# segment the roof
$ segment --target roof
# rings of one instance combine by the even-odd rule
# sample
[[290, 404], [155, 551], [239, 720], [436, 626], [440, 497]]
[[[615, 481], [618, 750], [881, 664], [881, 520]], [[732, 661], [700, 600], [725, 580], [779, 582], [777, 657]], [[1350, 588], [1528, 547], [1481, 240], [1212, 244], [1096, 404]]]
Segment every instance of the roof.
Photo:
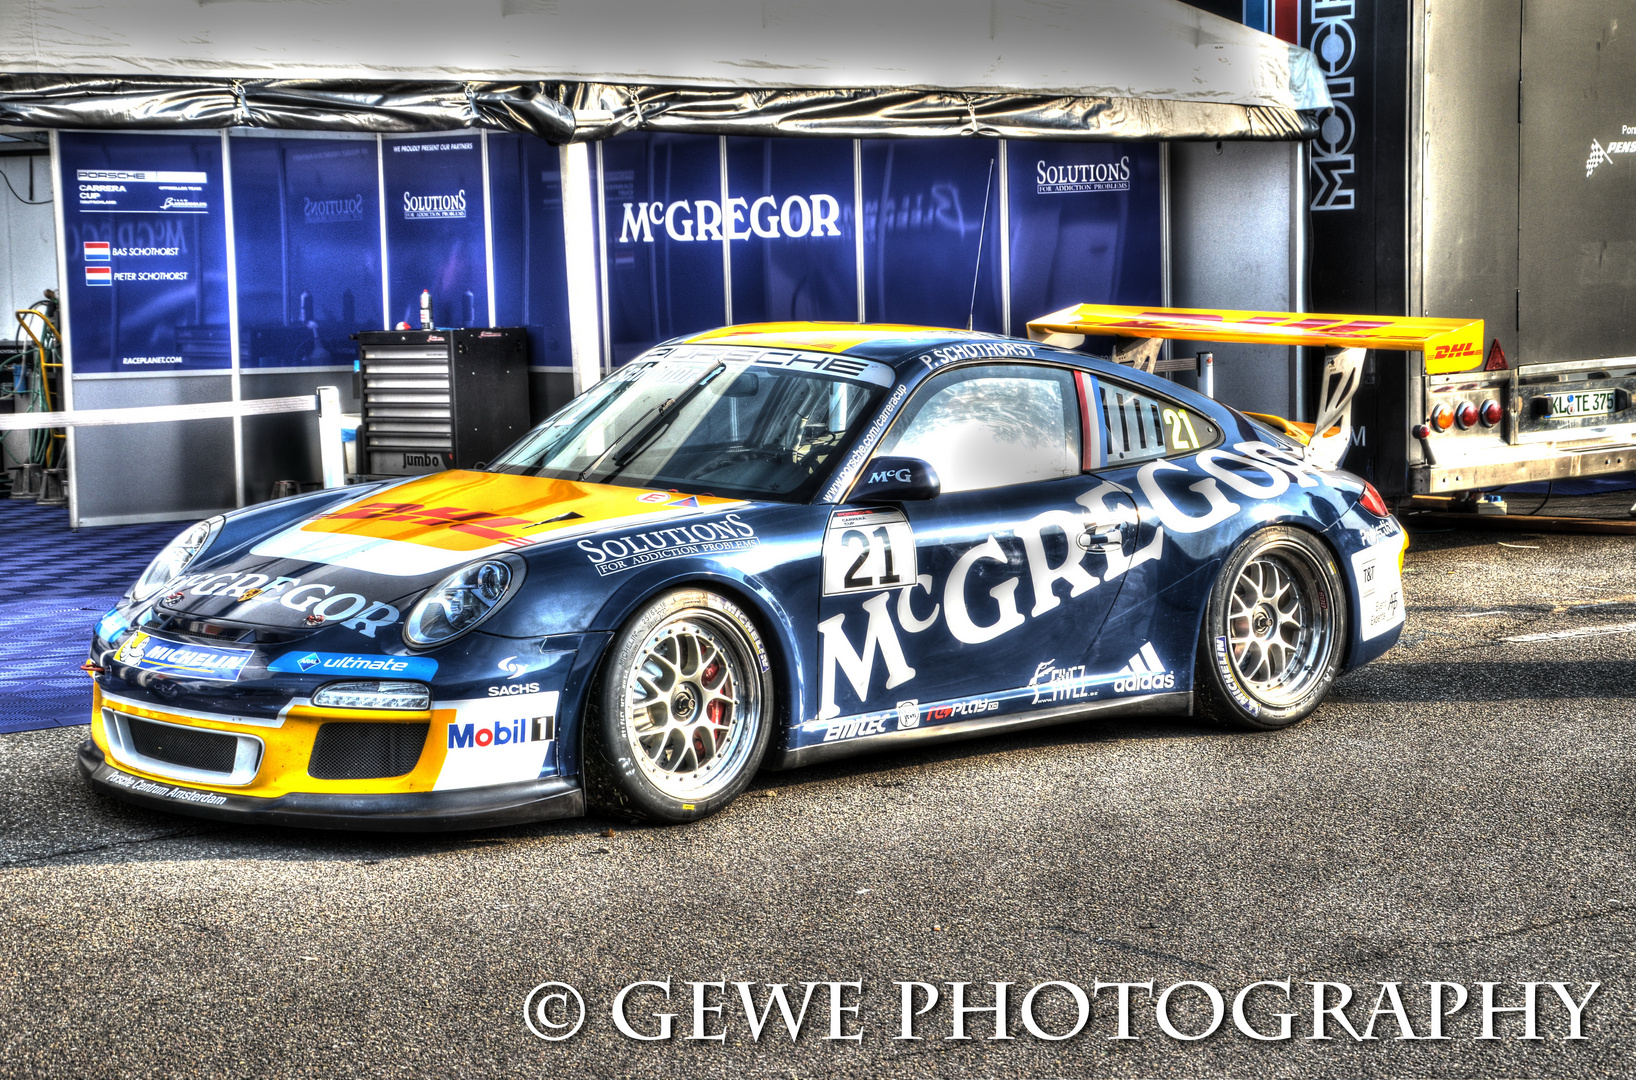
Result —
[[904, 324], [865, 324], [835, 321], [788, 321], [736, 325], [715, 329], [677, 339], [688, 344], [727, 344], [769, 348], [786, 348], [858, 355], [883, 360], [921, 352], [939, 345], [976, 339], [1009, 340], [992, 334]]
[[1085, 365], [1096, 358], [1044, 344], [983, 332], [898, 324], [864, 324], [845, 322], [773, 322], [730, 326], [674, 339], [673, 344], [710, 344], [831, 353], [871, 360], [897, 368], [929, 356], [937, 363], [988, 356], [1003, 358], [1047, 357]]

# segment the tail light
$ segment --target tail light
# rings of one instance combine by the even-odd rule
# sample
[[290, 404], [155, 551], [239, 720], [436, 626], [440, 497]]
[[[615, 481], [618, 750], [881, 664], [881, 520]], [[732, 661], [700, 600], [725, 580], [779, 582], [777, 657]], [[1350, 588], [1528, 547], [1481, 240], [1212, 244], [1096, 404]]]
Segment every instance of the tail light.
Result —
[[1477, 406], [1469, 402], [1462, 402], [1455, 409], [1455, 419], [1460, 429], [1465, 430], [1475, 426], [1479, 421], [1479, 414]]
[[1388, 517], [1390, 512], [1383, 498], [1375, 487], [1371, 483], [1364, 481], [1364, 489], [1360, 501], [1362, 506], [1371, 513], [1379, 517]]
[[1441, 404], [1435, 407], [1431, 415], [1431, 424], [1437, 431], [1445, 431], [1452, 427], [1455, 421], [1454, 410], [1446, 404]]
[[1483, 403], [1480, 410], [1481, 420], [1484, 425], [1490, 427], [1497, 425], [1502, 417], [1502, 410], [1500, 405], [1496, 400], [1490, 399]]

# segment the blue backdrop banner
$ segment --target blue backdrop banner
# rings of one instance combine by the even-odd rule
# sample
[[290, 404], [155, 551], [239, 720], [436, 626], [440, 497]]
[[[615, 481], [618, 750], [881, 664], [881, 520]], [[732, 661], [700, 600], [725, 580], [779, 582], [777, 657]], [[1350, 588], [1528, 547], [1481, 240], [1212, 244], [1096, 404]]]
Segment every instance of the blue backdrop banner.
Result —
[[[860, 319], [1016, 333], [1031, 318], [1073, 303], [1155, 304], [1163, 300], [1162, 157], [1156, 143], [1052, 143], [966, 139], [730, 138], [638, 132], [599, 143], [598, 258], [595, 268], [612, 363], [617, 366], [661, 340], [733, 322]], [[340, 367], [353, 361], [356, 331], [419, 321], [421, 293], [429, 290], [439, 327], [485, 326], [495, 324], [527, 327], [533, 366], [563, 369], [570, 361], [562, 181], [558, 148], [534, 137], [490, 133], [486, 145], [480, 132], [384, 139], [307, 137], [231, 137], [241, 361], [246, 368]], [[219, 369], [229, 366], [226, 237], [220, 137], [63, 133], [61, 139], [74, 366], [80, 374]], [[1009, 256], [1009, 296], [1002, 282], [1003, 253]]]
[[567, 293], [567, 274], [559, 155], [556, 147], [535, 137], [488, 133], [495, 293], [497, 326], [524, 326], [528, 332], [532, 367], [567, 368], [571, 363]]
[[225, 226], [220, 135], [178, 136], [63, 132], [59, 137], [67, 268], [73, 366], [77, 374], [156, 372], [218, 369], [230, 366]]
[[231, 142], [241, 361], [245, 368], [350, 366], [357, 353], [351, 334], [384, 326], [381, 296], [379, 188], [376, 140], [356, 139], [234, 137]]
[[848, 139], [728, 138], [727, 142], [728, 196], [721, 223], [731, 242], [732, 316], [736, 323], [791, 320], [855, 320], [859, 317], [856, 282], [853, 143]]
[[1010, 223], [1011, 332], [1023, 333], [1029, 320], [1075, 303], [1124, 304], [1158, 304], [1162, 299], [1163, 268], [1160, 147], [1156, 144], [1106, 143], [1013, 143], [1008, 145]]
[[1001, 333], [1000, 208], [999, 144], [989, 139], [888, 139], [862, 142], [863, 206], [867, 318], [872, 321], [964, 328], [969, 317], [975, 330]]
[[389, 287], [388, 308], [393, 326], [402, 321], [418, 329], [422, 290], [431, 292], [436, 324], [443, 327], [489, 326], [481, 138], [476, 132], [425, 138], [386, 139], [383, 144]]
[[607, 260], [609, 338], [613, 362], [620, 365], [660, 340], [721, 325], [725, 320], [725, 278], [721, 234], [721, 166], [719, 137], [632, 133], [602, 143], [604, 217], [602, 228]]

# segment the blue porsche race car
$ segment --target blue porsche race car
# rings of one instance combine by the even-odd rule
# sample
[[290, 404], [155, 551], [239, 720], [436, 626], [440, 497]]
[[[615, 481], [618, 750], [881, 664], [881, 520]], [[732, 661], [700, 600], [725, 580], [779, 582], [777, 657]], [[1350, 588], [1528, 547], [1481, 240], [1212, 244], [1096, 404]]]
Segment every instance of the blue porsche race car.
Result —
[[467, 828], [599, 812], [654, 822], [686, 822], [723, 808], [765, 767], [787, 768], [861, 752], [1114, 715], [1201, 715], [1253, 730], [1287, 727], [1312, 713], [1338, 674], [1382, 654], [1401, 633], [1403, 530], [1367, 482], [1313, 462], [1301, 443], [1159, 376], [1050, 345], [967, 332], [850, 323], [738, 326], [664, 343], [615, 371], [479, 471], [449, 471], [280, 499], [198, 523], [177, 538], [95, 628], [88, 665], [95, 678], [92, 726], [78, 763], [97, 790], [137, 804], [221, 819], [366, 830]]

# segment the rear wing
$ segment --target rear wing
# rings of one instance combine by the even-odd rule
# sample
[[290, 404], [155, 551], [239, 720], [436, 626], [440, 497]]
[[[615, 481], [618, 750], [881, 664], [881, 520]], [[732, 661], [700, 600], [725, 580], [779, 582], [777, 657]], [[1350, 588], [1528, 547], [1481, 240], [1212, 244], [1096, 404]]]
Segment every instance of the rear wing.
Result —
[[1350, 407], [1367, 349], [1420, 353], [1426, 374], [1444, 374], [1472, 369], [1482, 364], [1483, 320], [1473, 320], [1125, 306], [1083, 304], [1072, 306], [1028, 322], [1030, 340], [1072, 348], [1082, 345], [1087, 336], [1113, 336], [1137, 339], [1116, 349], [1112, 359], [1148, 371], [1192, 368], [1192, 362], [1157, 361], [1163, 340], [1189, 340], [1291, 346], [1327, 346], [1333, 350], [1326, 358], [1320, 408], [1306, 452], [1307, 460], [1326, 468], [1337, 468], [1351, 441]]
[[1473, 369], [1483, 362], [1484, 320], [1446, 319], [1204, 309], [1159, 308], [1085, 304], [1066, 308], [1028, 323], [1030, 339], [1074, 348], [1088, 335], [1296, 346], [1300, 345], [1415, 352], [1422, 353], [1426, 374], [1445, 374]]

